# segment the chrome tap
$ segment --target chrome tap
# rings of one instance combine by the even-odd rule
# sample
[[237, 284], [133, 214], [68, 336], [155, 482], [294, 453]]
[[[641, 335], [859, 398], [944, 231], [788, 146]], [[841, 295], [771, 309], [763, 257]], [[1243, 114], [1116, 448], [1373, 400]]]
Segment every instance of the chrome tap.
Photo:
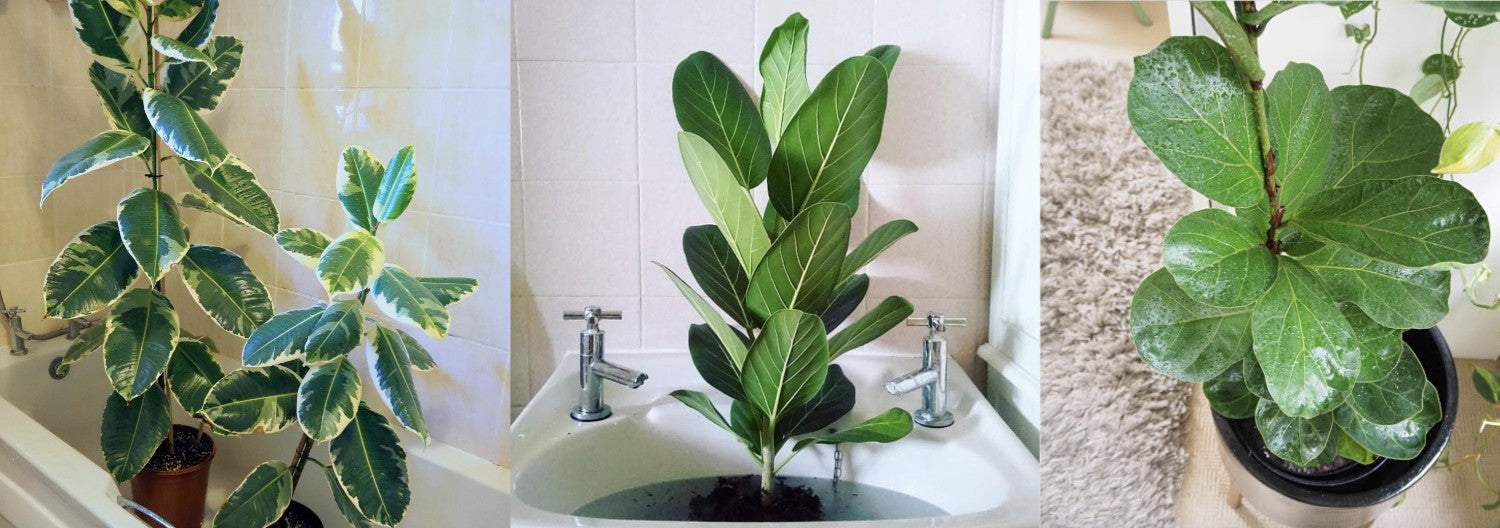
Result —
[[922, 407], [913, 413], [913, 420], [916, 424], [932, 428], [947, 427], [953, 423], [953, 416], [947, 409], [947, 395], [946, 390], [949, 358], [945, 333], [948, 327], [966, 327], [966, 318], [946, 317], [938, 313], [930, 312], [925, 318], [908, 318], [906, 326], [927, 326], [929, 335], [923, 340], [922, 367], [918, 370], [901, 376], [887, 383], [885, 388], [890, 394], [899, 396], [918, 389], [922, 389]]
[[[12, 308], [4, 309], [0, 309], [0, 318], [5, 319], [9, 323], [11, 338], [11, 355], [18, 356], [22, 356], [28, 354], [27, 340], [30, 334], [24, 330], [20, 313], [27, 311], [23, 308], [18, 306]], [[0, 304], [0, 308], [3, 308], [3, 304]]]
[[646, 374], [607, 362], [604, 357], [604, 332], [597, 326], [600, 320], [622, 320], [622, 314], [618, 311], [606, 311], [597, 306], [588, 306], [582, 311], [564, 312], [564, 320], [585, 320], [586, 328], [580, 333], [579, 384], [579, 403], [570, 414], [574, 420], [585, 422], [603, 420], [611, 415], [612, 409], [603, 402], [603, 379], [615, 382], [632, 389], [640, 387], [648, 377]]

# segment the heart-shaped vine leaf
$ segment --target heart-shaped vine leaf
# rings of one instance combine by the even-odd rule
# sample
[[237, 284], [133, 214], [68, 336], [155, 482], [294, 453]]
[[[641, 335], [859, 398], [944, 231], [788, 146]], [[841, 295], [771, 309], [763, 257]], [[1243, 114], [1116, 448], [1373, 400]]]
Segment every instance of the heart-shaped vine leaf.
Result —
[[125, 293], [114, 306], [107, 321], [104, 349], [104, 360], [106, 371], [116, 392], [127, 400], [133, 400], [155, 385], [158, 379], [166, 370], [179, 338], [179, 323], [177, 315], [165, 295], [151, 289], [135, 288]]
[[364, 517], [381, 525], [395, 526], [403, 519], [410, 502], [410, 490], [404, 450], [400, 444], [400, 440], [385, 418], [365, 404], [361, 403], [354, 420], [330, 444], [332, 466], [341, 487]]
[[293, 483], [292, 470], [284, 461], [272, 460], [257, 465], [228, 497], [214, 516], [213, 527], [259, 527], [272, 526], [280, 517], [292, 501]]
[[1500, 378], [1497, 378], [1494, 373], [1482, 367], [1475, 367], [1472, 377], [1473, 383], [1480, 396], [1487, 401], [1493, 404], [1500, 403]]
[[1219, 209], [1202, 209], [1189, 214], [1178, 221], [1167, 233], [1163, 249], [1163, 263], [1179, 287], [1197, 300], [1210, 305], [1230, 307], [1249, 305], [1263, 294], [1276, 275], [1276, 259], [1265, 245], [1265, 235], [1254, 228], [1250, 222]]
[[771, 245], [771, 241], [761, 223], [760, 214], [748, 190], [740, 185], [726, 163], [706, 140], [690, 132], [679, 132], [678, 137], [679, 147], [689, 178], [699, 197], [734, 252], [742, 269], [749, 273], [754, 271]]
[[46, 315], [53, 318], [70, 319], [94, 313], [112, 303], [122, 295], [139, 274], [139, 267], [126, 249], [116, 221], [98, 223], [84, 230], [68, 244], [49, 267], [43, 287], [43, 294], [46, 304]]
[[1277, 279], [1255, 307], [1252, 324], [1253, 352], [1264, 373], [1268, 388], [1280, 412], [1295, 418], [1310, 418], [1327, 413], [1342, 404], [1360, 367], [1360, 351], [1352, 328], [1318, 281], [1297, 262], [1288, 257], [1278, 257]]
[[64, 183], [76, 177], [143, 153], [150, 147], [150, 140], [133, 132], [122, 130], [111, 130], [99, 134], [66, 154], [51, 166], [43, 182], [40, 203], [44, 204], [48, 196]]
[[842, 203], [851, 211], [858, 209], [860, 177], [875, 151], [880, 139], [886, 110], [888, 83], [885, 67], [875, 58], [856, 55], [839, 63], [824, 77], [789, 122], [772, 155], [768, 176], [769, 197], [782, 218], [794, 219], [807, 208], [823, 202]]
[[1440, 154], [1438, 166], [1430, 172], [1437, 174], [1462, 174], [1475, 172], [1486, 167], [1493, 162], [1500, 153], [1500, 126], [1479, 122], [1475, 122], [1460, 126], [1444, 141]]
[[328, 441], [340, 434], [353, 419], [360, 401], [361, 382], [357, 369], [347, 357], [340, 357], [329, 362], [313, 367], [303, 379], [298, 392], [296, 417], [299, 423], [308, 436], [318, 442]]
[[1302, 215], [1292, 219], [1292, 224], [1301, 232], [1329, 243], [1340, 244], [1369, 257], [1407, 267], [1423, 267], [1443, 263], [1473, 264], [1483, 259], [1487, 253], [1490, 233], [1488, 219], [1483, 207], [1469, 190], [1456, 182], [1429, 176], [1408, 176], [1392, 180], [1375, 180], [1323, 191], [1311, 199]]
[[1208, 305], [1195, 300], [1178, 287], [1168, 270], [1161, 269], [1148, 276], [1137, 289], [1130, 307], [1130, 327], [1139, 355], [1153, 369], [1167, 376], [1191, 382], [1205, 382], [1214, 378], [1246, 356], [1251, 350], [1250, 307], [1225, 308]]
[[1320, 281], [1334, 298], [1352, 302], [1377, 323], [1388, 328], [1429, 328], [1436, 325], [1447, 313], [1451, 274], [1445, 270], [1406, 267], [1370, 258], [1339, 244], [1326, 244], [1297, 260]]
[[729, 168], [740, 185], [750, 190], [764, 181], [771, 156], [770, 142], [755, 103], [733, 71], [717, 57], [704, 50], [690, 55], [677, 66], [672, 80], [672, 97], [678, 122], [684, 131], [697, 135], [710, 144]]
[[129, 402], [118, 393], [111, 392], [105, 404], [100, 441], [106, 467], [117, 482], [124, 482], [131, 479], [142, 470], [166, 438], [171, 424], [171, 410], [164, 392], [158, 385], [152, 385], [138, 397]]
[[283, 430], [296, 421], [296, 407], [301, 378], [290, 369], [280, 366], [241, 368], [228, 373], [212, 386], [204, 402], [203, 415], [227, 434], [273, 433]]
[[824, 202], [809, 207], [794, 219], [766, 254], [760, 266], [752, 273], [745, 303], [756, 319], [765, 320], [780, 310], [793, 309], [815, 314], [822, 313], [830, 303], [832, 294], [843, 278], [839, 275], [848, 245], [852, 209], [838, 203]]

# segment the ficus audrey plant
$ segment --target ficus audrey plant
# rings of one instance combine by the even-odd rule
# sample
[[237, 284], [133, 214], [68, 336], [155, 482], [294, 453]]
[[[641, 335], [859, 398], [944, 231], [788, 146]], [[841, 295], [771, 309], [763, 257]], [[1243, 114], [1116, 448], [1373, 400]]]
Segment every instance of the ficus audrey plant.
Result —
[[[227, 332], [247, 338], [274, 313], [267, 289], [239, 256], [224, 248], [192, 243], [178, 207], [184, 205], [212, 211], [269, 235], [280, 229], [278, 211], [247, 165], [229, 152], [199, 115], [214, 110], [239, 68], [244, 43], [231, 36], [212, 36], [218, 0], [70, 0], [69, 5], [77, 35], [95, 58], [87, 73], [112, 128], [83, 143], [52, 166], [42, 185], [42, 203], [59, 187], [80, 176], [135, 157], [144, 164], [146, 179], [119, 202], [116, 219], [87, 228], [65, 247], [49, 269], [44, 284], [47, 317], [72, 319], [108, 312], [73, 343], [60, 363], [60, 371], [102, 346], [104, 365], [112, 387], [103, 416], [101, 440], [105, 464], [116, 480], [123, 482], [138, 475], [159, 449], [173, 450], [170, 401], [176, 400], [189, 414], [199, 417], [208, 388], [223, 376], [212, 342], [180, 328], [178, 310], [163, 292], [169, 274], [176, 269], [196, 304]], [[174, 160], [196, 190], [176, 197], [161, 190], [165, 162]], [[157, 32], [163, 21], [188, 21], [180, 33], [170, 37]]]
[[[886, 107], [888, 77], [900, 50], [884, 45], [836, 65], [814, 89], [809, 87], [806, 70], [807, 19], [795, 13], [773, 31], [759, 61], [765, 84], [758, 104], [730, 68], [709, 52], [696, 52], [680, 63], [674, 74], [672, 98], [681, 127], [677, 140], [689, 178], [715, 223], [687, 228], [682, 240], [689, 269], [708, 301], [667, 267], [663, 269], [705, 322], [689, 327], [688, 344], [693, 363], [706, 382], [733, 400], [727, 420], [704, 393], [676, 390], [672, 395], [739, 439], [761, 470], [762, 501], [771, 500], [778, 469], [809, 445], [857, 442], [893, 442], [912, 431], [911, 416], [899, 407], [834, 433], [824, 430], [853, 410], [856, 388], [832, 362], [841, 355], [878, 338], [913, 312], [911, 303], [892, 295], [838, 330], [866, 296], [870, 279], [859, 271], [885, 249], [918, 228], [908, 220], [895, 220], [876, 229], [849, 253], [850, 221], [859, 202], [860, 176], [878, 146]], [[763, 182], [770, 198], [763, 211], [751, 194]], [[794, 438], [795, 444], [784, 458], [777, 457]]]
[[1233, 210], [1207, 209], [1188, 214], [1168, 231], [1164, 245], [1164, 267], [1144, 279], [1131, 303], [1130, 326], [1140, 357], [1158, 373], [1202, 384], [1213, 410], [1229, 418], [1253, 418], [1269, 451], [1297, 466], [1314, 467], [1341, 456], [1366, 465], [1377, 458], [1412, 459], [1423, 450], [1427, 431], [1442, 418], [1437, 391], [1427, 379], [1416, 354], [1401, 339], [1402, 330], [1432, 328], [1447, 314], [1451, 267], [1483, 260], [1490, 240], [1488, 216], [1473, 194], [1456, 182], [1433, 175], [1444, 139], [1442, 127], [1402, 92], [1366, 84], [1329, 89], [1314, 66], [1292, 62], [1267, 82], [1257, 54], [1257, 36], [1281, 9], [1257, 11], [1255, 2], [1207, 2], [1192, 3], [1226, 44], [1203, 37], [1172, 37], [1136, 61], [1126, 109], [1135, 132], [1172, 172], [1190, 188]]
[[[288, 507], [309, 460], [319, 465], [342, 515], [352, 526], [397, 525], [406, 513], [410, 496], [404, 448], [387, 419], [362, 401], [363, 382], [351, 354], [362, 345], [375, 390], [400, 425], [428, 440], [429, 434], [414, 382], [414, 371], [431, 371], [437, 366], [431, 355], [407, 331], [369, 316], [364, 308], [370, 300], [379, 314], [441, 340], [447, 335], [450, 321], [448, 307], [472, 294], [479, 286], [474, 279], [458, 277], [417, 277], [387, 259], [378, 230], [399, 218], [411, 202], [418, 179], [413, 147], [402, 148], [384, 165], [366, 149], [352, 146], [342, 153], [337, 193], [353, 229], [335, 238], [305, 227], [280, 230], [274, 237], [283, 250], [315, 272], [326, 291], [327, 299], [310, 307], [282, 312], [269, 319], [249, 336], [242, 353], [243, 368], [227, 374], [207, 391], [202, 413], [225, 434], [272, 433], [298, 424], [304, 435], [290, 461], [272, 460], [255, 467], [215, 514], [214, 526], [262, 528], [276, 521]], [[314, 444], [328, 442], [331, 458], [325, 462], [310, 457]]]

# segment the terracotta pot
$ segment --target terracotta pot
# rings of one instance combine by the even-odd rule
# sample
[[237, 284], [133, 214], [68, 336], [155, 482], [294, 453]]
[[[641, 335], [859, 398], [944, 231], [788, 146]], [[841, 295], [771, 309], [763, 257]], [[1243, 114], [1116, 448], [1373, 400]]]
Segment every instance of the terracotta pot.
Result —
[[[154, 471], [146, 468], [130, 481], [133, 500], [159, 515], [176, 528], [198, 527], [203, 523], [207, 490], [211, 464], [216, 454], [216, 446], [211, 435], [203, 435], [209, 443], [210, 457], [199, 465], [172, 471]], [[173, 432], [185, 430], [196, 433], [196, 428], [174, 423]], [[157, 523], [137, 513], [148, 526], [163, 528]]]

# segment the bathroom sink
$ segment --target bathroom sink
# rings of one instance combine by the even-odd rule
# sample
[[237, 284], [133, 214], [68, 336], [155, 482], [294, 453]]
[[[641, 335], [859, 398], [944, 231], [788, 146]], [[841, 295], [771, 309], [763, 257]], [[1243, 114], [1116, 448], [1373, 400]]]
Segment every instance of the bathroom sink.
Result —
[[[616, 353], [610, 360], [650, 375], [643, 387], [632, 390], [607, 382], [604, 401], [614, 409], [612, 418], [584, 424], [570, 419], [569, 412], [577, 402], [577, 354], [566, 358], [512, 425], [514, 464], [512, 526], [519, 528], [566, 526], [628, 527], [713, 525], [683, 521], [636, 521], [590, 518], [573, 514], [586, 504], [615, 493], [655, 483], [718, 476], [757, 474], [758, 468], [734, 438], [670, 396], [671, 391], [684, 388], [706, 392], [726, 414], [730, 401], [701, 380], [686, 353]], [[909, 437], [892, 444], [842, 445], [842, 480], [899, 492], [933, 505], [948, 515], [903, 519], [837, 522], [839, 526], [878, 527], [1021, 527], [1038, 525], [1038, 463], [989, 405], [976, 386], [961, 373], [949, 379], [949, 403], [956, 423], [943, 429], [916, 427]], [[882, 389], [885, 382], [917, 367], [916, 357], [847, 356], [836, 361], [859, 390], [856, 407], [836, 428], [877, 415], [895, 405], [910, 410], [920, 404], [919, 395], [891, 396]], [[782, 476], [830, 478], [834, 473], [834, 446], [817, 446], [804, 451], [781, 471]]]

